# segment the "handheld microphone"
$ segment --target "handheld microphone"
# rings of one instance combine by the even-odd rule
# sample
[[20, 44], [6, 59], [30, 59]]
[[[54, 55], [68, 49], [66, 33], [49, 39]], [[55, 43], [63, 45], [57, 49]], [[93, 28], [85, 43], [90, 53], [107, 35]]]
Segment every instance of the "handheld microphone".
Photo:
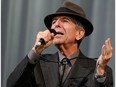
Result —
[[[45, 40], [42, 38], [41, 37], [38, 43], [39, 47], [41, 45], [45, 45]], [[49, 29], [50, 33], [54, 33], [54, 37], [56, 35], [56, 31], [53, 29]]]

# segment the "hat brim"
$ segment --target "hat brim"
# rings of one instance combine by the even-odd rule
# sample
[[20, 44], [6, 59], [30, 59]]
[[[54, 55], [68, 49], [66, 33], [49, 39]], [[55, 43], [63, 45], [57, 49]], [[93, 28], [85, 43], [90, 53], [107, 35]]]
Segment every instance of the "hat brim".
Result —
[[50, 29], [51, 29], [51, 26], [53, 18], [57, 16], [67, 16], [72, 17], [79, 21], [81, 24], [82, 22], [83, 27], [84, 25], [85, 32], [85, 36], [86, 36], [90, 35], [93, 31], [93, 25], [90, 23], [92, 22], [90, 22], [86, 19], [78, 15], [73, 13], [63, 12], [56, 12], [58, 13], [51, 14], [45, 17], [44, 22], [47, 28]]

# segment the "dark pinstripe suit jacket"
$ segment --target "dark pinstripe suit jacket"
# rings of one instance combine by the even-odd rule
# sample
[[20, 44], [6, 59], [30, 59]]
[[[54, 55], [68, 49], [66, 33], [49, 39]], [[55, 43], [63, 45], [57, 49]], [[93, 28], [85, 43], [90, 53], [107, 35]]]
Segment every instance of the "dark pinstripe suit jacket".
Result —
[[[27, 55], [24, 59], [15, 69], [11, 74], [8, 79], [7, 82], [7, 87], [113, 87], [112, 71], [108, 66], [106, 69], [106, 79], [104, 83], [98, 83], [94, 77], [94, 73], [96, 62], [92, 59], [86, 57], [81, 53], [80, 53], [78, 58], [77, 59], [68, 76], [67, 77], [67, 78], [62, 85], [63, 86], [59, 86], [59, 72], [58, 63], [49, 62], [41, 60], [35, 65], [29, 63]], [[56, 53], [54, 54], [44, 54], [43, 57], [49, 60], [56, 61], [58, 61], [58, 54]], [[39, 56], [38, 59], [40, 58]]]

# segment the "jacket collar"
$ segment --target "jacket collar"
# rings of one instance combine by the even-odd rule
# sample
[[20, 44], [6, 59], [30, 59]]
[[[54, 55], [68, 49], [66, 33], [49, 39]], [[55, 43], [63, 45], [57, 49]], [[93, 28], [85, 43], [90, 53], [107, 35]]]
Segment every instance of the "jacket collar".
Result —
[[[63, 87], [67, 87], [71, 84], [76, 84], [77, 86], [78, 87], [81, 83], [86, 82], [85, 79], [86, 81], [85, 77], [86, 79], [87, 75], [89, 75], [93, 69], [91, 68], [87, 57], [84, 56], [81, 51], [80, 51], [79, 55], [70, 72], [69, 73], [69, 74], [64, 82]], [[46, 86], [47, 87], [57, 87], [59, 84], [59, 63], [47, 62], [41, 61], [40, 63], [42, 70], [43, 75]], [[54, 53], [56, 54], [48, 55], [44, 58], [47, 58], [48, 60], [55, 61], [59, 61], [58, 54], [59, 53]]]

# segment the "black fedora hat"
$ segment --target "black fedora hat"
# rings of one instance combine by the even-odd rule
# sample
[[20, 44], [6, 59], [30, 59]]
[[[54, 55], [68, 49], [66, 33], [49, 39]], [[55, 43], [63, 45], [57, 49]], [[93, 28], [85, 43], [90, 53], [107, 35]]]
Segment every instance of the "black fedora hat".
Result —
[[50, 29], [51, 29], [51, 24], [54, 17], [59, 16], [61, 15], [62, 17], [62, 15], [65, 16], [73, 17], [74, 18], [78, 21], [84, 26], [85, 32], [85, 36], [86, 36], [90, 35], [93, 31], [93, 25], [91, 23], [86, 17], [85, 13], [81, 7], [71, 2], [67, 1], [65, 1], [62, 7], [61, 7], [56, 11], [57, 12], [46, 16], [44, 20], [44, 22], [47, 28]]

